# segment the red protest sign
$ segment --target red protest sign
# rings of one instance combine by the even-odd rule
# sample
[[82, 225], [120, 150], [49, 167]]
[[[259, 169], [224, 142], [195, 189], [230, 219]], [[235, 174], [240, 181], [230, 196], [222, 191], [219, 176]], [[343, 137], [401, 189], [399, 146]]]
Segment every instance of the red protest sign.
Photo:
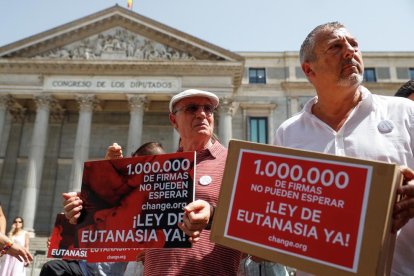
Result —
[[57, 258], [75, 260], [83, 260], [87, 258], [87, 249], [77, 248], [74, 245], [74, 240], [76, 229], [75, 225], [69, 223], [69, 222], [63, 213], [57, 215], [52, 233], [50, 237], [50, 244], [48, 248], [47, 258]]
[[177, 223], [182, 220], [183, 212], [183, 207], [194, 200], [194, 184], [195, 152], [182, 152], [181, 153], [167, 154], [118, 159], [85, 162], [82, 183], [81, 195], [84, 205], [81, 217], [78, 221], [76, 235], [76, 246], [82, 248], [108, 248], [191, 247], [188, 237], [178, 228]]
[[[390, 218], [399, 176], [396, 165], [344, 157], [231, 140], [221, 192], [212, 230], [212, 241], [270, 260], [281, 263], [320, 275], [345, 275], [357, 273], [361, 275], [375, 275], [390, 258], [387, 246], [392, 238], [390, 234]], [[377, 233], [368, 235], [367, 229], [376, 229]], [[371, 257], [367, 258], [365, 252], [370, 252]], [[380, 212], [381, 218], [375, 217]]]
[[[249, 150], [241, 150], [235, 180], [234, 195], [231, 199], [232, 203], [227, 222], [227, 229], [224, 236], [242, 239], [251, 242], [299, 255], [316, 261], [323, 262], [353, 270], [358, 262], [364, 221], [362, 217], [365, 213], [372, 171], [372, 167], [310, 158], [293, 157], [281, 154], [265, 153]], [[338, 221], [338, 217], [344, 218]]]
[[142, 253], [143, 249], [131, 248], [100, 248], [98, 249], [74, 248], [74, 241], [76, 230], [76, 226], [69, 223], [64, 214], [58, 214], [56, 217], [55, 223], [50, 240], [50, 244], [48, 248], [48, 258], [56, 258], [72, 260], [85, 260], [89, 262], [121, 262], [136, 261], [138, 255]]

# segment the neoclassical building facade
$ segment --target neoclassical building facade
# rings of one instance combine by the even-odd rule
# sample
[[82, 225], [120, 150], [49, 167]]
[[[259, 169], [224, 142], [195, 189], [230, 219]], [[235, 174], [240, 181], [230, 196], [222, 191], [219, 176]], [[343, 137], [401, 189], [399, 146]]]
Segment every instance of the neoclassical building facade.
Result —
[[[204, 89], [216, 93], [220, 99], [220, 107], [215, 114], [215, 128], [220, 141], [226, 145], [231, 138], [271, 144], [274, 131], [282, 121], [300, 110], [303, 104], [315, 94], [301, 70], [297, 52], [233, 52], [214, 45], [118, 6], [115, 6], [16, 42], [0, 47], [0, 202], [9, 220], [18, 215], [24, 216], [26, 228], [34, 231], [38, 235], [49, 235], [57, 213], [62, 211], [61, 192], [81, 190], [83, 161], [102, 159], [108, 146], [114, 142], [122, 145], [126, 157], [144, 142], [155, 141], [162, 143], [169, 152], [175, 151], [178, 144], [178, 136], [168, 122], [168, 102], [173, 95], [188, 88]], [[393, 95], [400, 85], [414, 76], [414, 52], [366, 52], [364, 56], [366, 71], [366, 85], [372, 92], [385, 95]]]

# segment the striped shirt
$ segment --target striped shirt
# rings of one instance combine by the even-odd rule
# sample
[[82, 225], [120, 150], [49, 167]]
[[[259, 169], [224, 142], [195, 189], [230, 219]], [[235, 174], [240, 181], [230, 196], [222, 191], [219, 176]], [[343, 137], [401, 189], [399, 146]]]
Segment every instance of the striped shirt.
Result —
[[[144, 272], [145, 276], [176, 275], [184, 276], [190, 275], [205, 276], [203, 275], [220, 276], [220, 275], [227, 276], [236, 275], [241, 259], [241, 252], [210, 242], [210, 230], [203, 230], [199, 241], [193, 244], [191, 248], [157, 249], [150, 249], [146, 251], [145, 258], [145, 267]], [[227, 149], [222, 146], [219, 142], [215, 142], [212, 146], [205, 150], [197, 152], [196, 164], [195, 189], [195, 198], [204, 200], [215, 206], [217, 205], [224, 168], [227, 155]], [[208, 185], [199, 185], [199, 179], [203, 176], [210, 176], [213, 181]]]

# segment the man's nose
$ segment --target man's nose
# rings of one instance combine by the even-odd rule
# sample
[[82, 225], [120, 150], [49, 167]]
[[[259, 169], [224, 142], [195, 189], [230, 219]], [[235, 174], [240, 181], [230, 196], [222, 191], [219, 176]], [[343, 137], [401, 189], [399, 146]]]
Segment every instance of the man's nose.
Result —
[[203, 117], [207, 117], [207, 114], [204, 108], [205, 107], [201, 105], [199, 106], [198, 107], [195, 113], [197, 117], [201, 116]]
[[345, 58], [352, 58], [355, 54], [356, 50], [354, 46], [352, 46], [349, 42], [345, 42], [345, 55], [344, 53]]

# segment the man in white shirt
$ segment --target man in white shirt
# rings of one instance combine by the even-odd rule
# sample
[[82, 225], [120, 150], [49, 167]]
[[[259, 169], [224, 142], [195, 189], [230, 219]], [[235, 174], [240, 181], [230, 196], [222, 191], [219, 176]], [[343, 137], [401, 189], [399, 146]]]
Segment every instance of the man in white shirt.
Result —
[[306, 103], [302, 111], [284, 122], [276, 132], [274, 144], [282, 146], [310, 150], [338, 155], [395, 163], [404, 166], [401, 170], [406, 185], [398, 189], [397, 193], [402, 196], [402, 200], [394, 205], [392, 232], [400, 231], [397, 240], [392, 268], [392, 275], [414, 275], [414, 220], [410, 219], [414, 216], [414, 171], [409, 168], [414, 168], [414, 103], [401, 98], [375, 95], [362, 86], [364, 66], [361, 53], [357, 41], [343, 25], [337, 22], [331, 22], [317, 27], [309, 34], [301, 46], [300, 55], [300, 60], [303, 71], [316, 90], [317, 96]]

